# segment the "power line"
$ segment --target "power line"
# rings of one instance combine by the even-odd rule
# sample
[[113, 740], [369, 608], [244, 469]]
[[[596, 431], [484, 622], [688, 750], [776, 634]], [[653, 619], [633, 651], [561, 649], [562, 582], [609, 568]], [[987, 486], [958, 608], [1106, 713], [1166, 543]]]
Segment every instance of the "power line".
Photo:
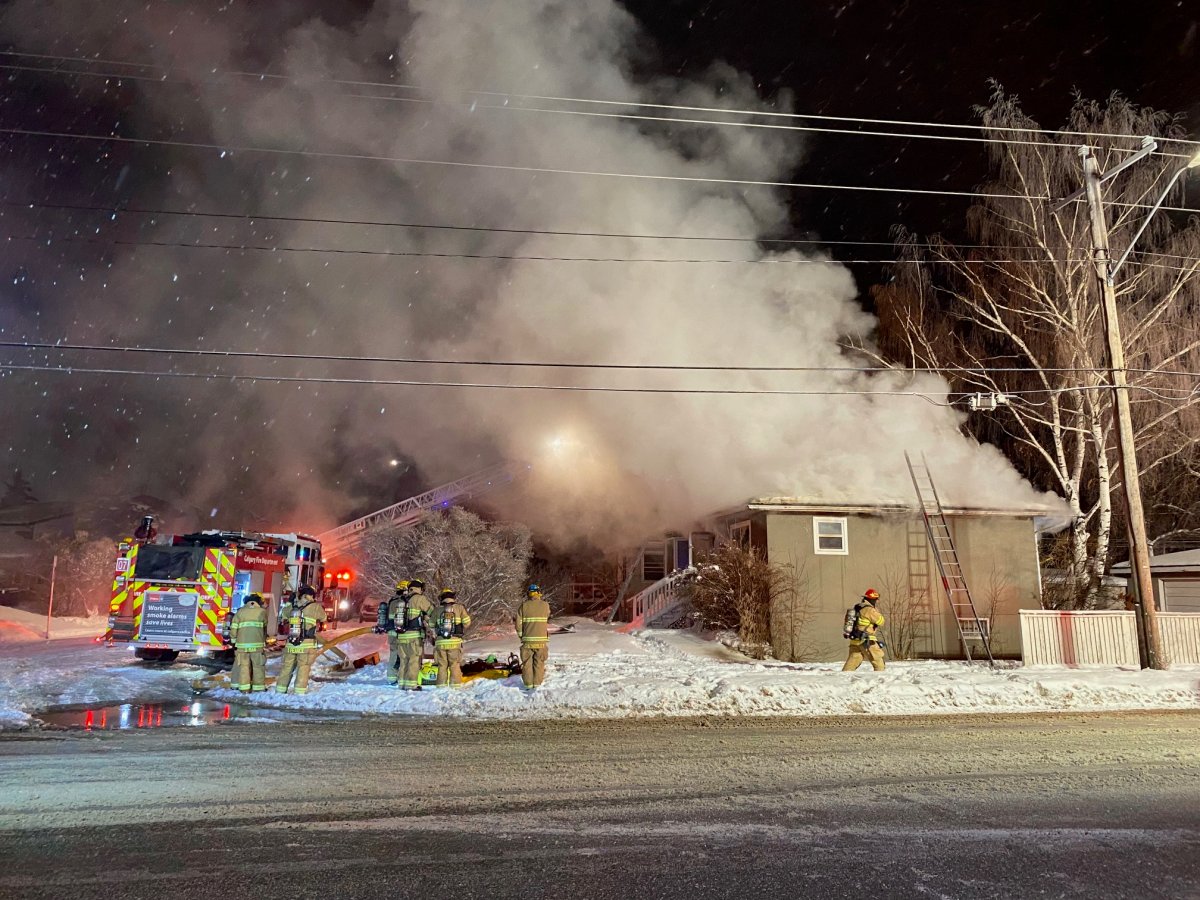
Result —
[[[593, 257], [474, 253], [442, 251], [380, 250], [361, 248], [302, 247], [281, 245], [144, 240], [74, 236], [0, 235], [0, 240], [33, 242], [49, 246], [54, 242], [118, 246], [221, 250], [239, 252], [268, 252], [358, 255], [409, 258], [431, 258], [511, 261], [678, 264], [861, 265], [922, 264], [925, 260], [914, 258], [853, 258], [849, 259], [764, 257], [751, 259], [658, 257]], [[1025, 259], [996, 259], [962, 260], [967, 265], [1016, 264], [1063, 262], [1089, 262], [1087, 257], [1059, 259], [1030, 257]], [[1191, 268], [1129, 260], [1128, 265], [1189, 271]]]
[[[0, 206], [22, 209], [36, 209], [99, 212], [112, 216], [133, 214], [138, 215], [228, 219], [250, 222], [280, 222], [300, 224], [320, 224], [520, 235], [582, 237], [612, 239], [711, 242], [746, 243], [773, 245], [823, 246], [896, 247], [896, 241], [870, 240], [840, 240], [836, 239], [744, 237], [713, 235], [689, 235], [525, 228], [438, 223], [428, 223], [273, 215], [253, 213], [230, 213], [196, 210], [177, 210], [154, 208], [0, 200]], [[1030, 252], [1029, 248], [1012, 245], [953, 243], [955, 249]], [[1138, 250], [1139, 255], [1186, 260], [1195, 259], [1187, 255]], [[944, 245], [927, 242], [906, 242], [902, 246], [918, 249], [938, 249]], [[1066, 258], [1061, 261], [1084, 261], [1091, 257], [1081, 257], [1077, 260]]]
[[[1036, 129], [1008, 126], [933, 122], [915, 120], [871, 118], [690, 105], [614, 100], [505, 92], [468, 90], [463, 92], [465, 96], [494, 98], [506, 101], [511, 99], [652, 109], [682, 112], [698, 112], [807, 121], [820, 121], [877, 126], [891, 126], [1029, 134]], [[84, 62], [90, 65], [114, 65], [146, 69], [167, 73], [171, 70], [156, 65], [94, 58], [11, 52], [0, 52], [0, 55], [56, 61]], [[389, 90], [424, 91], [420, 86], [410, 84], [344, 79], [322, 79], [315, 82], [342, 86], [385, 88]], [[236, 71], [219, 72], [215, 74], [245, 79], [293, 82], [300, 80], [293, 76], [271, 73]], [[1047, 132], [1064, 136], [1135, 140], [1141, 141], [1144, 136], [1131, 134], [1067, 130]], [[1161, 138], [1181, 145], [1200, 146], [1200, 141], [1178, 138]], [[113, 74], [102, 77], [124, 77], [160, 81], [167, 76], [154, 79], [143, 76]], [[1137, 148], [1112, 148], [1121, 152], [1137, 152]], [[1159, 151], [1160, 155], [1187, 158], [1182, 154], [1172, 154]], [[64, 70], [44, 69], [49, 73], [59, 74]], [[67, 74], [100, 74], [75, 71]], [[905, 137], [922, 137], [922, 135], [901, 135]], [[862, 133], [846, 130], [841, 133]], [[1048, 143], [1056, 148], [1063, 145]]]
[[254, 375], [208, 372], [153, 371], [144, 370], [63, 366], [47, 366], [0, 363], [0, 371], [28, 371], [64, 374], [88, 374], [172, 378], [281, 383], [397, 386], [577, 392], [597, 393], [762, 396], [893, 396], [919, 398], [934, 405], [947, 406], [951, 404], [935, 400], [933, 395], [912, 391], [848, 391], [773, 389], [633, 387], [496, 383], [357, 378], [325, 376], [298, 376]]
[[[406, 357], [360, 356], [187, 348], [173, 348], [54, 342], [8, 341], [0, 340], [0, 348], [85, 352], [112, 352], [205, 357], [337, 362], [469, 366], [478, 367], [493, 367], [654, 371], [677, 371], [902, 374], [989, 374], [1012, 373], [1081, 374], [1107, 374], [1109, 369], [1100, 367], [1061, 367], [1057, 368], [936, 366], [932, 367], [844, 366], [739, 366], [558, 362], [519, 360], [479, 360], [448, 358], [437, 359]], [[1200, 372], [1172, 370], [1126, 369], [1131, 373], [1200, 378]]]
[[442, 166], [458, 168], [588, 177], [623, 178], [638, 180], [731, 185], [741, 187], [762, 187], [825, 190], [836, 190], [999, 199], [1010, 199], [1050, 201], [1050, 197], [1016, 194], [1003, 194], [862, 185], [837, 185], [779, 181], [638, 173], [516, 165], [407, 157], [399, 157], [362, 153], [257, 147], [242, 145], [108, 135], [96, 135], [32, 129], [0, 128], [0, 133], [19, 136], [174, 147], [230, 153], [260, 153], [347, 160]]
[[[580, 117], [726, 127], [736, 127], [838, 135], [1028, 146], [1064, 149], [1064, 145], [1056, 142], [993, 137], [870, 130], [824, 126], [693, 118], [658, 114], [654, 115], [518, 105], [503, 103], [473, 104], [471, 109], [508, 112], [527, 112]], [[203, 84], [218, 85], [227, 83], [219, 79], [188, 79], [105, 72], [0, 64], [0, 70], [28, 71], [68, 77], [94, 77], [107, 79], [143, 81], [155, 84], [193, 84], [198, 80]], [[458, 107], [462, 104], [454, 100], [339, 91], [338, 96], [360, 99]], [[1154, 155], [1184, 159], [1189, 155], [1155, 150]], [[696, 108], [716, 112], [738, 112], [749, 116], [758, 113], [722, 110], [718, 108]], [[1134, 153], [1136, 149], [1113, 147], [1114, 152]], [[282, 76], [255, 76], [244, 72], [245, 78], [286, 77]], [[605, 101], [586, 101], [571, 97], [570, 102], [609, 102]], [[474, 95], [484, 92], [467, 92]], [[627, 104], [640, 107], [644, 104]]]
[[[1048, 202], [1053, 198], [1043, 196], [864, 185], [845, 185], [639, 173], [529, 166], [406, 157], [394, 157], [375, 154], [260, 147], [190, 141], [85, 134], [32, 129], [0, 128], [0, 133], [29, 137], [120, 143], [148, 146], [169, 146], [198, 150], [219, 151], [223, 154], [234, 153], [261, 153], [320, 158], [440, 166], [457, 168], [588, 177], [621, 178], [643, 181], [662, 181], [682, 183], [718, 184], [742, 187], [760, 187], [890, 193], [917, 195], [965, 197], [973, 199], [1006, 199]], [[1149, 210], [1152, 205], [1113, 201], [1108, 205]], [[1159, 206], [1158, 210], [1179, 212], [1200, 213], [1200, 209]]]

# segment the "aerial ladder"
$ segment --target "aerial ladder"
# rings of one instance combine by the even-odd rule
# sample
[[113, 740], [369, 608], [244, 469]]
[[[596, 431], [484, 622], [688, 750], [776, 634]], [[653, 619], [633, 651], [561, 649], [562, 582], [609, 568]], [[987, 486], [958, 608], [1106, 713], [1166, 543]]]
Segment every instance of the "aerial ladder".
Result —
[[484, 493], [510, 482], [528, 470], [529, 466], [522, 463], [504, 462], [424, 492], [361, 517], [318, 535], [324, 557], [330, 559], [353, 550], [371, 530], [384, 526], [403, 529], [413, 527], [430, 511], [447, 508], [459, 500]]
[[981, 643], [989, 665], [995, 664], [990, 645], [990, 622], [980, 617], [967, 583], [943, 507], [924, 453], [916, 463], [906, 451], [905, 457], [923, 518], [930, 546], [967, 660], [973, 662], [969, 641], [976, 640]]

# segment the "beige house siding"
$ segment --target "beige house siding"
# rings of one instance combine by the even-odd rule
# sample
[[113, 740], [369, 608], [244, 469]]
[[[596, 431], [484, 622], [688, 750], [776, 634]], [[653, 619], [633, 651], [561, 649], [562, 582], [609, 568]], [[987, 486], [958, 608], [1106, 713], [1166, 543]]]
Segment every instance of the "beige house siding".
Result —
[[[847, 555], [817, 554], [814, 549], [813, 520], [815, 512], [767, 512], [766, 517], [767, 553], [772, 562], [792, 566], [796, 576], [796, 593], [780, 600], [772, 611], [772, 637], [775, 653], [779, 658], [829, 661], [842, 658], [847, 650], [841, 635], [844, 613], [871, 586], [882, 593], [880, 609], [886, 617], [895, 617], [902, 604], [911, 604], [915, 655], [923, 657], [961, 657], [961, 642], [930, 554], [923, 523], [918, 515], [847, 515]], [[952, 516], [949, 520], [964, 571], [981, 616], [992, 615], [993, 653], [1015, 657], [1020, 651], [1018, 609], [1040, 607], [1038, 563], [1032, 519], [1025, 517], [984, 517]]]

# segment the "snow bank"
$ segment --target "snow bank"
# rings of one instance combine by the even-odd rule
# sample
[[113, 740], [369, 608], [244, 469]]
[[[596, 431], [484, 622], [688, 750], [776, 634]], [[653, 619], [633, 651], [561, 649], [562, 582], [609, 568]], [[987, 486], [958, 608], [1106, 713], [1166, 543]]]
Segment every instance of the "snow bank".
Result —
[[[44, 613], [35, 613], [11, 607], [0, 606], [0, 641], [20, 642], [45, 639], [46, 617]], [[107, 616], [100, 615], [91, 617], [51, 617], [51, 638], [84, 637], [92, 637], [103, 634], [107, 626]]]
[[[553, 637], [546, 681], [538, 691], [526, 695], [517, 676], [503, 681], [478, 679], [456, 690], [427, 688], [419, 693], [402, 693], [386, 684], [384, 665], [367, 667], [342, 680], [318, 683], [308, 696], [255, 694], [251, 703], [274, 708], [387, 715], [432, 715], [479, 718], [607, 718], [632, 716], [752, 715], [756, 716], [913, 715], [937, 713], [985, 713], [1200, 708], [1200, 666], [1163, 672], [1102, 669], [1025, 669], [1010, 663], [994, 669], [955, 662], [931, 661], [891, 663], [885, 672], [842, 673], [838, 663], [798, 664], [753, 661], [722, 645], [685, 632], [644, 632], [629, 636], [592, 623], [580, 622], [576, 633]], [[494, 653], [504, 659], [515, 646], [513, 639], [492, 638], [468, 645], [468, 657]], [[235, 691], [217, 690], [212, 695], [221, 700], [241, 699]]]

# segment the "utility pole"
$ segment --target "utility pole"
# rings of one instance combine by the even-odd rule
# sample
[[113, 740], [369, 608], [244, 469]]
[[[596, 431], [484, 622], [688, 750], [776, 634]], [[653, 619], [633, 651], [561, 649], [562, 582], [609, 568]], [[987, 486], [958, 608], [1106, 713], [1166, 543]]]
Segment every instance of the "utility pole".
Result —
[[1102, 205], [1100, 172], [1093, 149], [1085, 146], [1080, 149], [1085, 181], [1084, 189], [1089, 209], [1094, 263], [1100, 288], [1118, 445], [1126, 507], [1131, 559], [1131, 569], [1139, 600], [1136, 607], [1145, 637], [1147, 664], [1154, 669], [1166, 669], [1166, 661], [1162, 656], [1156, 612], [1129, 394], [1125, 356], [1120, 328], [1109, 248], [1108, 230]]

